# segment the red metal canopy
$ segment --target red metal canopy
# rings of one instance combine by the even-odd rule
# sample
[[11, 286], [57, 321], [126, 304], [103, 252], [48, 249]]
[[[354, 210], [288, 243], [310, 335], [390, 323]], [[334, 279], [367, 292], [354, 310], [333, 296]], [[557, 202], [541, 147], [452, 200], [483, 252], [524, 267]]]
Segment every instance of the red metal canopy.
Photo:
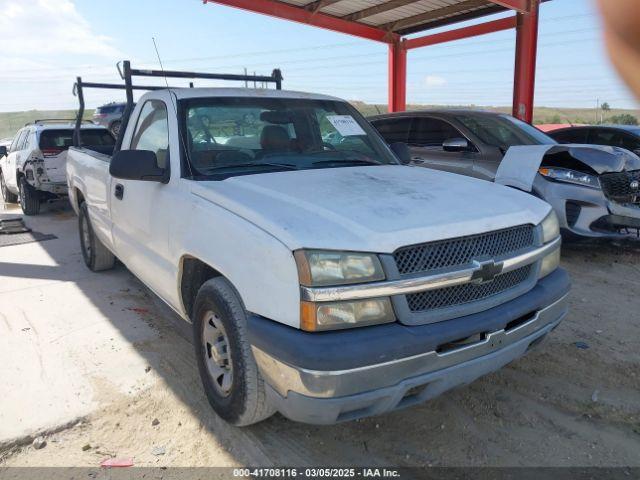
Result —
[[[407, 50], [514, 28], [516, 29], [515, 67], [513, 99], [513, 115], [525, 121], [532, 122], [537, 42], [539, 2], [545, 0], [203, 0], [203, 3], [216, 3], [243, 9], [384, 43], [389, 44], [389, 111], [401, 111], [406, 109], [406, 90]], [[507, 10], [516, 13], [511, 17], [406, 40], [405, 35], [480, 17]]]

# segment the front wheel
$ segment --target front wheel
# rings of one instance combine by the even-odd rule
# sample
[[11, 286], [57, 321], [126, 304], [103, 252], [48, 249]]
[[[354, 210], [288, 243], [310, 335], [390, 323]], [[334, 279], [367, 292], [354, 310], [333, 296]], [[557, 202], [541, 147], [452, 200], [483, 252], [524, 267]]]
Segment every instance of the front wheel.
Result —
[[267, 401], [264, 381], [258, 370], [247, 336], [246, 312], [235, 290], [227, 280], [219, 277], [208, 280], [203, 284], [198, 293], [193, 307], [193, 323], [194, 343], [199, 371], [206, 395], [211, 406], [218, 415], [233, 425], [244, 426], [259, 422], [272, 415], [274, 411]]
[[15, 194], [9, 191], [3, 175], [0, 171], [0, 187], [3, 199], [7, 203], [18, 203], [18, 196]]
[[111, 124], [110, 129], [111, 133], [117, 138], [119, 135], [121, 127], [121, 121], [115, 121]]
[[113, 268], [115, 261], [115, 257], [111, 251], [97, 238], [95, 234], [89, 218], [86, 203], [85, 201], [80, 205], [78, 218], [80, 237], [80, 241], [83, 258], [88, 268], [95, 272]]
[[37, 190], [27, 182], [25, 176], [20, 176], [19, 181], [20, 204], [24, 214], [30, 216], [39, 214], [41, 204], [39, 194]]

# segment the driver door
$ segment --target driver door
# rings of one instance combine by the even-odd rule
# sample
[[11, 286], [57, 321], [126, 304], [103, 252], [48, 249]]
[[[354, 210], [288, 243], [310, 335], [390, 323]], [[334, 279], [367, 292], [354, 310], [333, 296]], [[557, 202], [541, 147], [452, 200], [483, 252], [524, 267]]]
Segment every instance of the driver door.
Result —
[[413, 163], [430, 168], [469, 176], [473, 176], [473, 169], [478, 153], [474, 146], [470, 146], [470, 151], [445, 151], [442, 144], [447, 140], [458, 138], [467, 139], [460, 131], [444, 120], [437, 118], [425, 116], [416, 116], [413, 121], [409, 136], [409, 144]]
[[[111, 178], [110, 199], [112, 223], [112, 234], [117, 255], [129, 269], [162, 298], [171, 303], [175, 294], [173, 277], [175, 270], [169, 255], [170, 210], [175, 203], [175, 185], [170, 185], [173, 179], [169, 178], [169, 184], [150, 181], [130, 180]], [[179, 158], [178, 150], [169, 141], [169, 116], [166, 102], [159, 100], [148, 100], [132, 115], [131, 122], [136, 126], [132, 133], [122, 142], [132, 150], [148, 150], [156, 153], [159, 168], [169, 168], [170, 155]], [[176, 116], [170, 116], [175, 128]]]

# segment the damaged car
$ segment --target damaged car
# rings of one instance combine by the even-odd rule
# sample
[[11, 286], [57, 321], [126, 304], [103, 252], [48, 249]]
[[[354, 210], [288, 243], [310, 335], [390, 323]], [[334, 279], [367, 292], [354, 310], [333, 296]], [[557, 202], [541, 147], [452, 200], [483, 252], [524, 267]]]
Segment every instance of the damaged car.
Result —
[[[19, 130], [8, 148], [0, 145], [0, 184], [4, 201], [10, 203], [20, 202], [24, 215], [38, 215], [42, 202], [67, 196], [66, 172], [65, 168], [67, 148], [73, 143], [74, 120], [52, 119], [54, 120], [37, 120]], [[82, 125], [83, 138], [89, 148], [107, 151], [113, 150], [115, 139], [107, 128], [90, 122]]]
[[408, 112], [376, 116], [369, 119], [388, 143], [405, 142], [410, 146], [411, 164], [484, 179], [529, 192], [551, 204], [556, 212], [562, 229], [567, 236], [615, 238], [640, 237], [640, 157], [620, 147], [574, 144], [561, 144], [534, 127], [507, 114], [466, 110], [447, 110]]

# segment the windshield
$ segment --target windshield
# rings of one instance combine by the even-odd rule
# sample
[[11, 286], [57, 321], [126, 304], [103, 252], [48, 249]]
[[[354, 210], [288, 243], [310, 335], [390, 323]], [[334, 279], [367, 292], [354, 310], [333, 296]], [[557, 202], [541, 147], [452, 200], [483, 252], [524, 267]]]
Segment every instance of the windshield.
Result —
[[286, 170], [345, 167], [363, 165], [397, 164], [398, 162], [371, 126], [346, 102], [323, 100], [247, 97], [243, 98], [223, 98], [189, 99], [182, 102], [182, 117], [190, 176], [196, 179], [222, 179], [232, 176]]
[[459, 121], [484, 143], [488, 145], [494, 146], [506, 151], [510, 146], [525, 145], [541, 145], [556, 144], [556, 141], [539, 130], [529, 124], [509, 115], [472, 115], [474, 114], [466, 115], [464, 114], [457, 117]]

